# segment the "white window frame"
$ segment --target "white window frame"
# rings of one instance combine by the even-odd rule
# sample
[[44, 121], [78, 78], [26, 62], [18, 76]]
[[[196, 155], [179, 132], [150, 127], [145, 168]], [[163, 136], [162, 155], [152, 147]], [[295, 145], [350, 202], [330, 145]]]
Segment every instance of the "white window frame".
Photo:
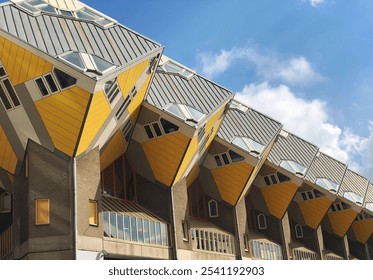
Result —
[[294, 228], [295, 232], [295, 233], [296, 238], [303, 238], [304, 236], [303, 232], [303, 228], [300, 224], [296, 224]]
[[0, 213], [11, 213], [11, 194], [7, 192], [5, 192], [0, 195]]
[[[267, 229], [267, 225], [266, 216], [264, 214], [260, 213], [257, 215], [258, 229], [262, 230]], [[264, 224], [263, 226], [261, 223], [261, 217], [264, 220], [262, 220]]]
[[188, 221], [182, 221], [182, 233], [183, 241], [185, 242], [189, 242], [189, 225]]
[[[219, 215], [218, 202], [216, 200], [212, 199], [208, 201], [208, 205], [209, 215], [210, 218], [214, 218], [219, 217]], [[211, 212], [212, 212], [211, 209], [211, 205], [214, 204], [215, 204], [216, 208], [216, 214], [213, 215]]]

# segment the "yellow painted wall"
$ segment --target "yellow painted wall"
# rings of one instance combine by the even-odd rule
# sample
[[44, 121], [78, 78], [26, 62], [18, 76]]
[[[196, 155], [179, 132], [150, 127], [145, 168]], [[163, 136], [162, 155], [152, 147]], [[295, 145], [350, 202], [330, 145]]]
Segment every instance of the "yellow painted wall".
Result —
[[105, 148], [101, 155], [100, 160], [100, 165], [101, 171], [105, 169], [107, 167], [112, 163], [124, 153], [126, 143], [121, 131], [119, 130], [118, 130], [109, 141], [108, 145]]
[[298, 203], [303, 216], [304, 220], [306, 224], [307, 225], [313, 229], [317, 229], [317, 228], [333, 202], [323, 196], [322, 198], [312, 199], [314, 200], [309, 200], [301, 202]]
[[213, 176], [220, 193], [223, 200], [232, 205], [236, 204], [244, 188], [253, 168], [252, 166], [245, 162], [238, 162], [225, 166], [216, 168], [211, 170]]
[[28, 51], [20, 47], [8, 40], [0, 36], [0, 58], [11, 81], [14, 86], [47, 73], [51, 71], [53, 66], [49, 63]]
[[0, 125], [0, 167], [12, 174], [14, 174], [16, 168], [17, 160], [16, 156], [6, 135], [4, 131]]
[[355, 221], [353, 222], [352, 227], [354, 234], [356, 238], [360, 243], [365, 244], [369, 239], [373, 232], [373, 219], [365, 219], [367, 220]]
[[298, 186], [291, 182], [287, 182], [279, 184], [273, 186], [261, 188], [262, 193], [265, 201], [269, 210], [272, 215], [279, 219], [281, 219], [286, 211], [294, 195], [298, 188]]
[[149, 60], [145, 60], [147, 61], [142, 62], [118, 75], [117, 81], [122, 93], [124, 97], [127, 97], [129, 93], [144, 71], [149, 63]]
[[198, 176], [200, 169], [199, 162], [197, 162], [191, 170], [188, 175], [187, 174], [186, 181], [187, 187], [191, 186], [191, 185], [195, 180]]
[[86, 91], [76, 86], [35, 102], [35, 104], [56, 148], [61, 151], [70, 156], [72, 156], [76, 147], [79, 134], [82, 128], [84, 116], [86, 111], [90, 94]]
[[176, 132], [157, 138], [147, 141], [142, 143], [142, 146], [152, 170], [154, 175], [157, 180], [161, 182], [167, 186], [171, 186], [173, 179], [177, 172], [179, 166], [183, 157], [184, 153], [188, 146], [189, 138], [179, 132]]
[[77, 153], [77, 156], [86, 150], [109, 115], [111, 111], [111, 109], [103, 91], [102, 90], [95, 93], [92, 98], [86, 120], [84, 126]]
[[355, 210], [351, 209], [341, 211], [329, 212], [327, 215], [329, 219], [329, 221], [332, 226], [334, 233], [339, 236], [342, 237], [347, 233], [347, 231], [352, 224], [358, 213]]

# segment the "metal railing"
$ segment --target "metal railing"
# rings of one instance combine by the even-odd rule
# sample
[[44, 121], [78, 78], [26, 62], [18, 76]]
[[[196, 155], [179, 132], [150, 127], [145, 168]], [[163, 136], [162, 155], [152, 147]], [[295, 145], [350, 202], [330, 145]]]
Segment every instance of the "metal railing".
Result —
[[312, 252], [299, 249], [293, 249], [293, 259], [296, 260], [318, 260], [320, 259], [318, 254], [316, 252]]
[[229, 254], [235, 254], [234, 247], [234, 238], [232, 235], [221, 232], [210, 231], [208, 230], [195, 228], [191, 228], [191, 235], [193, 247], [193, 250], [200, 250], [218, 253]]
[[269, 242], [262, 241], [256, 240], [250, 240], [249, 245], [250, 243], [250, 251], [252, 255], [252, 257], [256, 259], [275, 260], [282, 260], [283, 258], [282, 253], [282, 249], [280, 245]]
[[0, 236], [0, 259], [3, 259], [13, 251], [13, 244], [12, 231], [12, 226], [11, 226], [5, 230]]

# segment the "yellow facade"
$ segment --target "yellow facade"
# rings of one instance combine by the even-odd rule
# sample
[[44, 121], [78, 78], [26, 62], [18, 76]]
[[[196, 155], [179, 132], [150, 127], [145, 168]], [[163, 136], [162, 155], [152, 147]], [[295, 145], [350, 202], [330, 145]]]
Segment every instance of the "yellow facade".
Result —
[[299, 202], [298, 204], [302, 213], [306, 225], [316, 230], [325, 215], [333, 202], [323, 196], [322, 198], [320, 198]]
[[15, 172], [16, 167], [17, 163], [17, 159], [12, 147], [4, 131], [0, 124], [0, 168], [2, 168], [9, 172], [9, 173], [14, 174]]
[[149, 60], [146, 60], [142, 62], [118, 75], [117, 81], [124, 98], [128, 96], [129, 93], [132, 89], [146, 68], [149, 63]]
[[199, 174], [200, 169], [199, 164], [199, 162], [197, 162], [194, 166], [189, 173], [186, 178], [186, 181], [187, 187], [191, 186], [191, 185], [197, 178]]
[[352, 209], [348, 209], [346, 210], [340, 211], [330, 212], [327, 214], [330, 223], [332, 227], [335, 234], [343, 238], [352, 224], [358, 213], [354, 210]]
[[107, 145], [101, 155], [100, 160], [100, 165], [101, 171], [105, 169], [107, 167], [112, 163], [124, 153], [126, 143], [121, 131], [119, 130], [118, 130], [109, 141]]
[[80, 139], [79, 146], [77, 152], [77, 156], [86, 150], [109, 115], [111, 111], [110, 107], [103, 91], [102, 90], [95, 93], [92, 98], [89, 109], [84, 126], [82, 134]]
[[281, 219], [285, 213], [288, 207], [298, 188], [298, 186], [291, 182], [284, 182], [286, 183], [281, 183], [273, 186], [261, 188], [261, 191], [265, 201], [270, 213], [277, 218]]
[[245, 162], [238, 162], [240, 163], [235, 163], [225, 166], [216, 168], [212, 170], [212, 174], [221, 195], [222, 199], [231, 205], [235, 205], [237, 202], [248, 180], [253, 169], [254, 168]]
[[167, 186], [171, 186], [174, 178], [178, 170], [184, 154], [189, 142], [189, 138], [179, 132], [176, 132], [157, 138], [142, 143], [142, 146], [145, 153], [148, 161], [152, 169], [154, 175], [157, 180]]
[[354, 221], [352, 225], [352, 229], [354, 233], [355, 237], [360, 243], [365, 244], [369, 239], [373, 232], [373, 220], [372, 218], [370, 219], [362, 220], [358, 221]]
[[177, 176], [176, 176], [174, 181], [173, 184], [176, 184], [181, 178], [185, 171], [188, 167], [198, 150], [198, 138], [199, 137], [195, 136], [191, 139], [189, 146], [186, 148], [188, 149], [185, 154], [185, 155], [182, 160], [183, 160], [182, 163], [177, 171]]
[[90, 96], [88, 92], [76, 86], [35, 102], [35, 104], [52, 140], [55, 147], [59, 150], [72, 157], [77, 145], [77, 141], [81, 130], [88, 103]]
[[33, 79], [47, 73], [51, 72], [52, 68], [52, 64], [24, 49], [4, 38], [0, 36], [0, 58], [9, 77], [13, 85], [15, 86], [26, 81]]

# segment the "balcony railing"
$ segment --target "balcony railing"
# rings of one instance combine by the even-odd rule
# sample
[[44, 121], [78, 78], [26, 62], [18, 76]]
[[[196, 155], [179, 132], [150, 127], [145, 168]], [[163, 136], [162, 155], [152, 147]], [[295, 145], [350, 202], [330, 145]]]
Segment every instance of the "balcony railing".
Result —
[[222, 232], [214, 231], [206, 229], [195, 228], [191, 228], [191, 235], [193, 246], [193, 250], [200, 250], [218, 253], [229, 254], [235, 254], [234, 247], [234, 238], [232, 235]]
[[293, 249], [293, 259], [296, 260], [316, 260], [320, 259], [318, 254], [314, 252], [302, 250], [300, 249]]
[[334, 254], [327, 254], [325, 257], [326, 260], [344, 260], [344, 258], [336, 255]]
[[12, 230], [12, 226], [11, 226], [3, 232], [0, 236], [0, 259], [3, 259], [13, 251], [13, 245]]
[[250, 240], [249, 245], [250, 243], [250, 252], [252, 253], [252, 257], [256, 259], [275, 260], [281, 260], [283, 259], [281, 246], [277, 244], [269, 242], [262, 241], [256, 240]]

